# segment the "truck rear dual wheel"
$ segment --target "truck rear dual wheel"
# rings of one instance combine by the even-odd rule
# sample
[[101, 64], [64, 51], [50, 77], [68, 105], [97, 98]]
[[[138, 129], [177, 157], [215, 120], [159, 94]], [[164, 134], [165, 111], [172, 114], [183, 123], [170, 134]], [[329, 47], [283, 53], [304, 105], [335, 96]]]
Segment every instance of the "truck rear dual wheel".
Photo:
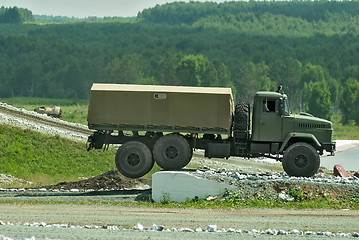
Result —
[[287, 174], [291, 176], [295, 176], [300, 177], [298, 176], [308, 177], [312, 176], [317, 173], [320, 166], [320, 159], [319, 155], [314, 147], [309, 144], [303, 142], [299, 142], [292, 145], [288, 147], [288, 148], [284, 153], [282, 162], [283, 168]]
[[192, 150], [189, 144], [186, 139], [182, 136], [178, 134], [169, 134], [162, 137], [155, 143], [153, 151], [153, 156], [156, 162], [162, 169], [167, 170], [176, 170], [181, 169], [189, 163], [192, 157]]
[[131, 178], [137, 178], [141, 177], [150, 171], [154, 165], [154, 161], [150, 150], [144, 143], [136, 141], [132, 141], [124, 143], [120, 146], [116, 154], [115, 160], [116, 166], [119, 172], [125, 176]]

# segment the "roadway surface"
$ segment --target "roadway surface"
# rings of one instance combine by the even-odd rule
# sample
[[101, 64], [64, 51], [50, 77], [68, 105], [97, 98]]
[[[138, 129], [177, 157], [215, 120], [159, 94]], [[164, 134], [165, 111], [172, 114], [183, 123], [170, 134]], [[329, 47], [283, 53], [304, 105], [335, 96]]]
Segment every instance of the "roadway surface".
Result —
[[[127, 231], [122, 229], [130, 229], [138, 223], [148, 228], [154, 224], [158, 226], [162, 225], [167, 229], [174, 227], [178, 229], [183, 228], [204, 228], [209, 225], [216, 224], [218, 229], [231, 228], [251, 231], [253, 229], [263, 230], [272, 229], [289, 231], [296, 229], [303, 231], [331, 232], [336, 233], [340, 232], [351, 233], [358, 232], [359, 212], [346, 210], [330, 210], [326, 209], [314, 210], [309, 209], [299, 210], [247, 208], [243, 209], [185, 209], [129, 207], [105, 205], [49, 204], [24, 205], [18, 204], [0, 204], [0, 221], [14, 223], [14, 225], [0, 225], [0, 235], [16, 238], [35, 236], [35, 239], [152, 239], [239, 239], [309, 239], [322, 239], [317, 235], [310, 237], [289, 235], [284, 237], [280, 236], [259, 235], [254, 236], [231, 233], [194, 233]], [[15, 223], [34, 223], [34, 222], [50, 224], [62, 224], [76, 226], [119, 226], [122, 230], [87, 229], [71, 228], [67, 227], [63, 228], [34, 227], [19, 225]], [[344, 239], [334, 237], [329, 239]]]
[[331, 170], [333, 169], [334, 165], [338, 164], [342, 165], [345, 170], [348, 171], [352, 171], [356, 172], [359, 171], [359, 141], [339, 141], [339, 147], [338, 152], [336, 152], [335, 156], [326, 156], [321, 158], [321, 166]]

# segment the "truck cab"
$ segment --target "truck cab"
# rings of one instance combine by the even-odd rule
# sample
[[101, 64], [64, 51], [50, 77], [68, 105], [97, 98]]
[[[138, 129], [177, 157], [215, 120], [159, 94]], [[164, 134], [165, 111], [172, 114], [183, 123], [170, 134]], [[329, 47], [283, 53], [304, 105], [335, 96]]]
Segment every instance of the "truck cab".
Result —
[[254, 98], [253, 113], [252, 120], [252, 141], [269, 142], [281, 142], [282, 138], [283, 128], [283, 116], [284, 118], [283, 109], [284, 102], [287, 97], [286, 95], [274, 92], [257, 92]]
[[332, 123], [327, 120], [315, 117], [307, 113], [293, 114], [291, 113], [288, 99], [286, 94], [274, 92], [264, 92], [260, 91], [254, 97], [252, 133], [251, 142], [265, 142], [278, 143], [282, 146], [275, 152], [278, 153], [284, 150], [286, 146], [282, 144], [288, 144], [289, 141], [298, 141], [300, 140], [311, 144], [316, 147], [316, 149], [322, 153], [323, 150], [332, 153], [334, 152], [334, 143], [332, 143]]
[[[252, 120], [252, 133], [250, 141], [250, 152], [253, 154], [282, 154], [288, 153], [288, 149], [294, 144], [299, 143], [303, 144], [313, 152], [317, 152], [321, 156], [324, 150], [334, 155], [335, 147], [335, 142], [332, 141], [332, 123], [327, 120], [315, 117], [307, 113], [292, 114], [290, 110], [287, 94], [275, 92], [267, 92], [261, 91], [256, 93], [254, 100]], [[283, 157], [282, 162], [287, 158]], [[298, 163], [299, 159], [296, 164], [305, 164], [303, 163]], [[291, 174], [294, 175], [303, 175], [301, 174]], [[308, 161], [309, 159], [304, 160]]]

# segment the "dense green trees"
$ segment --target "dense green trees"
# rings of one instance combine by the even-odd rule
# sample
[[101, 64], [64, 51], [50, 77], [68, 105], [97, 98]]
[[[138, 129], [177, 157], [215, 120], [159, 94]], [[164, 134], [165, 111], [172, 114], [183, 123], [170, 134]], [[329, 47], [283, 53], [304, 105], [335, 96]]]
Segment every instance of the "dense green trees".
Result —
[[345, 83], [343, 88], [343, 92], [341, 98], [341, 109], [343, 113], [344, 119], [344, 123], [348, 123], [353, 120], [357, 123], [359, 123], [359, 80], [353, 78], [349, 78]]
[[176, 69], [176, 76], [179, 81], [181, 85], [188, 86], [204, 86], [202, 87], [218, 86], [218, 73], [213, 63], [206, 58], [201, 55], [187, 55], [182, 58], [178, 65]]
[[[220, 86], [232, 88], [236, 101], [252, 101], [254, 93], [259, 90], [274, 90], [280, 84], [288, 95], [293, 111], [307, 111], [315, 115], [329, 119], [332, 113], [342, 111], [345, 122], [355, 121], [359, 125], [357, 102], [359, 93], [356, 86], [359, 80], [359, 1], [332, 2], [322, 1], [264, 2], [250, 1], [248, 2], [228, 2], [220, 4], [209, 2], [177, 2], [156, 7], [142, 11], [136, 19], [119, 20], [95, 23], [80, 22], [40, 25], [30, 24], [16, 25], [15, 29], [12, 24], [0, 24], [0, 97], [23, 96], [31, 96], [65, 98], [87, 98], [90, 86], [94, 82], [205, 86]], [[22, 21], [31, 21], [32, 11], [14, 8], [20, 15]], [[0, 19], [10, 9], [0, 8]]]
[[[302, 19], [309, 22], [316, 22], [322, 20], [328, 20], [328, 18], [332, 18], [330, 14], [346, 13], [346, 17], [349, 18], [357, 14], [359, 10], [359, 6], [356, 1], [344, 1], [340, 2], [334, 1], [295, 1], [263, 2], [259, 1], [237, 2], [228, 2], [221, 4], [217, 4], [213, 2], [199, 3], [201, 2], [189, 2], [191, 3], [178, 2], [174, 4], [157, 5], [156, 7], [144, 10], [138, 14], [138, 17], [146, 19], [148, 21], [157, 23], [178, 24], [191, 24], [201, 19], [211, 16], [225, 16], [229, 15], [233, 16], [237, 16], [243, 13], [252, 13], [250, 18], [261, 16], [265, 16], [266, 12], [275, 15]], [[336, 21], [335, 17], [332, 21]]]
[[1, 7], [0, 10], [0, 23], [20, 24], [21, 23], [25, 21], [33, 21], [34, 19], [31, 11], [28, 11], [30, 10], [20, 8], [20, 9], [16, 7], [10, 8]]
[[326, 119], [330, 119], [331, 115], [331, 109], [332, 107], [330, 99], [330, 92], [325, 81], [321, 80], [322, 81], [313, 82], [309, 82], [309, 84], [305, 83], [304, 85], [306, 104], [306, 109], [310, 113], [318, 117], [324, 118]]

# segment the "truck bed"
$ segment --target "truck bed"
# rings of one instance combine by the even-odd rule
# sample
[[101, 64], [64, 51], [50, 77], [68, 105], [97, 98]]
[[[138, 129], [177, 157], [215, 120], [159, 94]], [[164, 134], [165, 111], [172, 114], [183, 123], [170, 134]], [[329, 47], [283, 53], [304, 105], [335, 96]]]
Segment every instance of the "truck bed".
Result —
[[164, 86], [142, 85], [116, 84], [93, 84], [90, 94], [90, 99], [88, 113], [88, 125], [90, 129], [101, 130], [119, 130], [142, 131], [171, 132], [206, 133], [229, 133], [231, 126], [232, 118], [234, 110], [232, 93], [230, 88], [194, 87]]

